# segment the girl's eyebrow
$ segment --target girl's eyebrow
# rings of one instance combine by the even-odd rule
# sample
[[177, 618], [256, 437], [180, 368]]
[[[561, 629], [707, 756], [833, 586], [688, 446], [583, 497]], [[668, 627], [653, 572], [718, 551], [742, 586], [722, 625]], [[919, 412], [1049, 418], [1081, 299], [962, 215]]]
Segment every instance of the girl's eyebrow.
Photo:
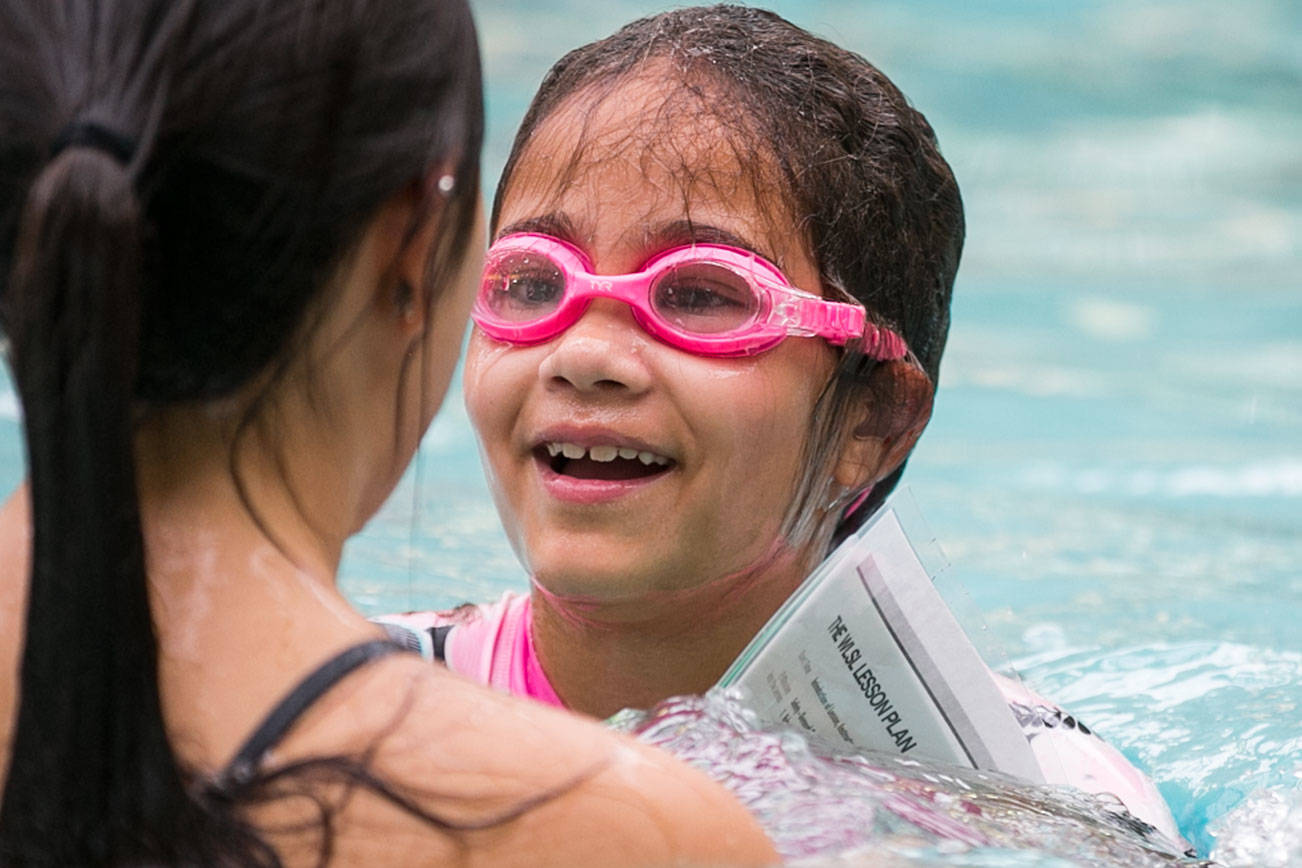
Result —
[[494, 240], [513, 234], [524, 233], [533, 233], [547, 235], [567, 242], [575, 246], [579, 246], [578, 234], [572, 221], [568, 215], [562, 212], [552, 212], [517, 221], [503, 228], [496, 233]]
[[692, 244], [716, 244], [729, 246], [749, 251], [758, 255], [770, 262], [777, 264], [776, 259], [751, 241], [726, 229], [708, 224], [683, 219], [664, 224], [649, 231], [646, 237], [647, 250], [654, 251]]
[[[674, 247], [696, 244], [720, 244], [749, 251], [776, 265], [781, 266], [775, 257], [748, 239], [721, 227], [681, 218], [647, 230], [643, 247], [649, 255]], [[582, 249], [577, 230], [572, 219], [565, 212], [550, 212], [514, 222], [499, 230], [493, 240], [516, 233], [534, 233], [546, 235], [562, 240]]]

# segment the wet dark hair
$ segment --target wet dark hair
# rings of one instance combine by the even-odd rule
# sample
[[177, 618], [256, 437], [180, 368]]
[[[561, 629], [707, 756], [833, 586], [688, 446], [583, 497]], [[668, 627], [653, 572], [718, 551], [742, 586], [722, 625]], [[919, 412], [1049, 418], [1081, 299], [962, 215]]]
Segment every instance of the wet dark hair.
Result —
[[[729, 5], [679, 9], [634, 21], [611, 36], [569, 52], [550, 69], [525, 115], [499, 182], [492, 213], [494, 226], [517, 164], [540, 125], [570, 97], [581, 92], [599, 98], [650, 67], [696, 93], [693, 104], [724, 128], [734, 149], [748, 148], [753, 185], [777, 184], [827, 291], [844, 292], [861, 302], [874, 320], [899, 332], [934, 385], [948, 330], [950, 300], [965, 233], [959, 189], [928, 122], [882, 72], [858, 55], [819, 38], [765, 10]], [[800, 485], [787, 524], [789, 537], [809, 536], [807, 524], [827, 508], [831, 460], [863, 401], [874, 365], [859, 353], [847, 352], [820, 399], [807, 440], [806, 478]], [[895, 487], [904, 466], [876, 486], [865, 504], [836, 527], [838, 539], [853, 530]], [[898, 396], [873, 395], [874, 406], [887, 407]]]
[[[132, 443], [136, 423], [159, 407], [220, 399], [285, 366], [325, 303], [331, 278], [382, 205], [406, 189], [431, 190], [421, 213], [440, 222], [426, 278], [436, 288], [452, 273], [468, 245], [476, 207], [483, 120], [478, 49], [465, 0], [265, 0], [90, 2], [2, 0], [0, 12], [0, 317], [24, 414], [34, 538], [17, 716], [0, 814], [0, 864], [277, 864], [275, 851], [240, 819], [241, 799], [206, 788], [197, 771], [181, 767], [166, 736], [159, 700], [157, 647], [149, 605]], [[456, 179], [451, 194], [442, 198], [425, 179], [446, 174]]]

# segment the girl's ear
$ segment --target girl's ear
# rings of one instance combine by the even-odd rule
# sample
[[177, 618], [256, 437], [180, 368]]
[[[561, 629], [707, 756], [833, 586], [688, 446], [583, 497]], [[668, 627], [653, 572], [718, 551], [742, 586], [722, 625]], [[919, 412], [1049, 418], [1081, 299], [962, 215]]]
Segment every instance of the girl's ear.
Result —
[[439, 228], [439, 213], [447, 193], [440, 184], [448, 175], [443, 170], [431, 170], [421, 178], [413, 181], [395, 195], [395, 203], [404, 216], [403, 243], [398, 253], [393, 303], [404, 331], [414, 334], [424, 331], [430, 306], [427, 269]]
[[930, 418], [935, 390], [930, 379], [917, 365], [905, 359], [879, 363], [871, 373], [859, 399], [858, 420], [844, 443], [834, 474], [836, 482], [847, 491], [858, 491], [886, 477], [902, 464], [913, 448]]

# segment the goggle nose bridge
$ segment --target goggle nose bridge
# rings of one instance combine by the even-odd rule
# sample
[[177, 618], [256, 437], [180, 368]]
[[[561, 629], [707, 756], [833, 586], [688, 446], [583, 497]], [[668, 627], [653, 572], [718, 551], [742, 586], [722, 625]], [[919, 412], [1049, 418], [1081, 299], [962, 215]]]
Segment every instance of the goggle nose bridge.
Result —
[[596, 296], [612, 298], [636, 305], [641, 295], [650, 285], [651, 277], [643, 273], [619, 275], [597, 275], [584, 272], [576, 275], [576, 280], [586, 282], [587, 286], [576, 293], [581, 296]]
[[[572, 297], [566, 300], [565, 306], [580, 305], [580, 313], [586, 310], [588, 302], [595, 297], [611, 298], [628, 304], [640, 322], [649, 316], [661, 320], [665, 319], [656, 309], [649, 292], [659, 278], [672, 271], [673, 265], [630, 274], [598, 275], [585, 271], [571, 275], [576, 287], [566, 294]], [[755, 315], [763, 316], [767, 312], [769, 295], [758, 287], [754, 282], [724, 263], [712, 262], [716, 266], [733, 272], [741, 282], [745, 284], [756, 299]], [[793, 322], [799, 315], [799, 306], [790, 308]], [[777, 304], [790, 304], [785, 298]], [[587, 285], [580, 288], [580, 283]]]
[[592, 301], [602, 298], [620, 302], [627, 306], [635, 320], [645, 329], [648, 314], [654, 311], [645, 296], [651, 280], [643, 274], [619, 275], [596, 275], [582, 271], [572, 277], [574, 288], [567, 291], [562, 307], [566, 311], [564, 331], [568, 329], [586, 314]]

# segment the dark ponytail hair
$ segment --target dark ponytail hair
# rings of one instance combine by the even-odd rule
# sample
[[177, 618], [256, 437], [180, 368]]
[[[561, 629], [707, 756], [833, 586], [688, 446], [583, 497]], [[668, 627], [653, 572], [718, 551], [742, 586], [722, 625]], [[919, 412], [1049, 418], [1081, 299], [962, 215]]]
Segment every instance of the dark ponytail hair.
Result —
[[439, 210], [440, 240], [428, 277], [436, 282], [457, 264], [466, 245], [477, 198], [482, 115], [477, 49], [469, 11], [462, 0], [362, 0], [345, 4], [316, 0], [140, 0], [123, 2], [2, 0], [0, 15], [0, 316], [24, 413], [33, 539], [17, 716], [0, 813], [0, 864], [279, 864], [275, 853], [195, 771], [181, 767], [166, 736], [159, 697], [157, 648], [149, 604], [133, 451], [135, 422], [157, 407], [226, 396], [285, 359], [319, 303], [327, 280], [382, 203], [431, 172], [452, 174], [457, 186]]

